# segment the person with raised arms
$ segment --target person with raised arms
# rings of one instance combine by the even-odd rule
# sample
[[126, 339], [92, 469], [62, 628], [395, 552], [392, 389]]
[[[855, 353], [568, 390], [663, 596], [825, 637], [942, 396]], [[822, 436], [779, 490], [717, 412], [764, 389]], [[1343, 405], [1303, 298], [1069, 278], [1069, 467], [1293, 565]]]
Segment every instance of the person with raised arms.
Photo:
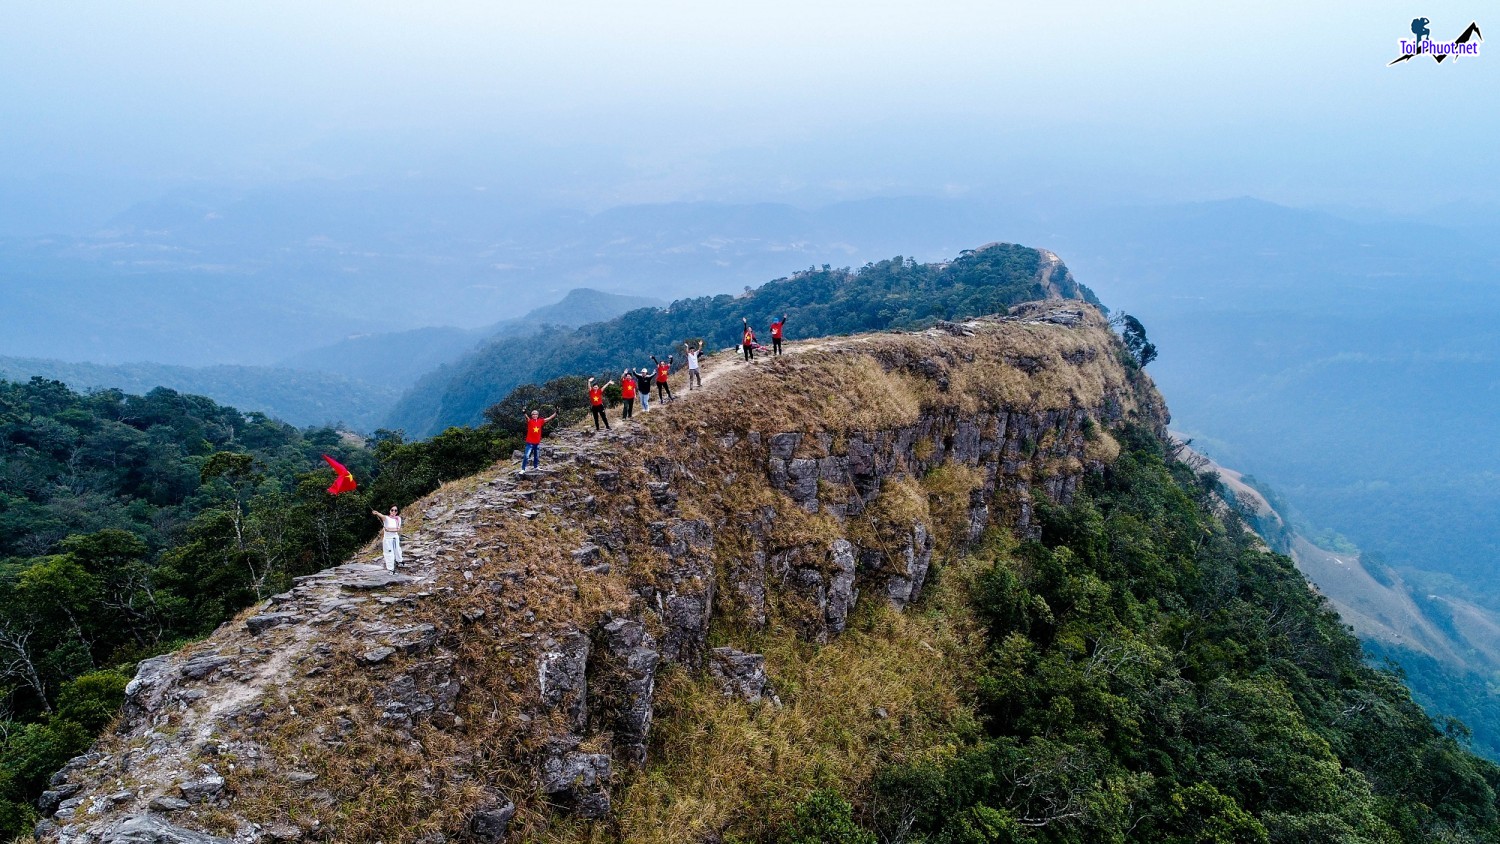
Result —
[[675, 356], [670, 355], [664, 363], [653, 355], [651, 357], [656, 367], [655, 371], [658, 394], [658, 400], [665, 404], [665, 402], [672, 399], [670, 388], [668, 384], [668, 379]]
[[742, 341], [742, 349], [745, 361], [749, 362], [754, 360], [754, 349], [756, 342], [755, 334], [748, 322], [747, 318], [742, 317], [743, 328]]
[[637, 373], [637, 380], [639, 396], [643, 412], [648, 412], [651, 389], [650, 384], [651, 371], [643, 366]]
[[699, 357], [703, 348], [703, 340], [695, 344], [686, 342], [684, 347], [687, 360], [688, 386], [689, 391], [695, 389], [694, 384], [701, 389], [702, 381], [699, 366]]
[[778, 356], [782, 355], [782, 345], [784, 325], [787, 319], [787, 315], [783, 314], [779, 321], [773, 321], [770, 325], [770, 330], [773, 343], [773, 355]]
[[604, 429], [609, 430], [610, 426], [605, 412], [604, 401], [604, 389], [616, 382], [612, 380], [601, 386], [597, 385], [594, 378], [590, 377], [588, 381], [588, 392], [595, 430], [599, 429], [602, 421]]

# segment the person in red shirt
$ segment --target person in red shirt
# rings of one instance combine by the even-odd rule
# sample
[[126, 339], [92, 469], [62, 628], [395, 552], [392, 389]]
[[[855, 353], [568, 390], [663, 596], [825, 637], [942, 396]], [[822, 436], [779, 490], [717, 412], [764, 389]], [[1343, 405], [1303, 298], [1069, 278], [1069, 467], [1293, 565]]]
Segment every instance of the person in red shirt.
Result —
[[594, 378], [590, 377], [588, 381], [588, 393], [596, 432], [602, 423], [605, 430], [609, 430], [610, 426], [605, 412], [604, 401], [604, 389], [616, 382], [612, 380], [601, 386], [596, 384]]
[[787, 319], [787, 315], [783, 314], [779, 321], [773, 321], [770, 325], [770, 330], [773, 343], [773, 355], [778, 356], [782, 354], [783, 327]]
[[622, 420], [631, 420], [637, 392], [637, 381], [630, 369], [623, 370], [621, 381]]
[[527, 458], [531, 458], [533, 468], [539, 468], [539, 448], [545, 423], [552, 421], [556, 417], [556, 412], [544, 418], [540, 417], [539, 410], [531, 410], [528, 416], [523, 417], [526, 426], [525, 447], [520, 470], [525, 471]]
[[747, 319], [742, 317], [743, 328], [742, 343], [742, 348], [745, 361], [754, 361], [754, 349], [756, 342], [754, 331], [750, 326]]
[[672, 398], [668, 380], [675, 357], [670, 355], [664, 363], [653, 355], [651, 357], [656, 367], [656, 382], [658, 393], [658, 399], [664, 403]]

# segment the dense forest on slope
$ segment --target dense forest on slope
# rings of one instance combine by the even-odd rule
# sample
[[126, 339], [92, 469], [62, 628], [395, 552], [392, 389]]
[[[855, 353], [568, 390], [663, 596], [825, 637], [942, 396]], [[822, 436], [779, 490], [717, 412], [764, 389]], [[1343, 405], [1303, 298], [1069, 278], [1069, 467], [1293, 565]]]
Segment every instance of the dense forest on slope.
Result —
[[426, 437], [449, 426], [479, 423], [482, 412], [522, 383], [537, 382], [568, 374], [617, 375], [623, 367], [649, 365], [649, 355], [665, 356], [679, 350], [684, 338], [702, 337], [711, 351], [739, 343], [742, 318], [748, 318], [762, 341], [769, 344], [769, 321], [786, 313], [788, 338], [813, 337], [915, 326], [941, 319], [956, 319], [1005, 311], [1012, 304], [1046, 296], [1045, 282], [1066, 296], [1093, 300], [1092, 294], [1072, 279], [1065, 267], [1057, 265], [1048, 281], [1040, 275], [1044, 260], [1040, 251], [1010, 243], [966, 251], [952, 262], [923, 264], [899, 256], [851, 271], [826, 265], [767, 283], [740, 296], [723, 295], [676, 301], [664, 309], [639, 309], [609, 321], [570, 330], [551, 330], [523, 338], [502, 338], [419, 381], [392, 412], [387, 427]]
[[[1500, 693], [1493, 681], [1497, 666], [1494, 615], [1485, 608], [1450, 597], [1431, 594], [1410, 584], [1378, 554], [1366, 554], [1337, 532], [1317, 529], [1279, 494], [1252, 476], [1240, 476], [1240, 481], [1262, 497], [1269, 509], [1257, 506], [1253, 500], [1237, 498], [1234, 489], [1225, 489], [1226, 500], [1237, 500], [1239, 513], [1273, 549], [1292, 556], [1314, 587], [1323, 592], [1360, 637], [1371, 664], [1396, 667], [1417, 701], [1434, 717], [1457, 717], [1471, 732], [1471, 748], [1492, 761], [1500, 762]], [[1330, 574], [1327, 565], [1319, 562], [1330, 555], [1337, 570]]]
[[1365, 642], [1365, 650], [1375, 664], [1390, 666], [1399, 673], [1417, 701], [1430, 713], [1440, 713], [1445, 717], [1455, 719], [1470, 733], [1469, 740], [1474, 751], [1494, 761], [1500, 761], [1500, 693], [1492, 677], [1439, 661], [1428, 655], [1409, 649], [1373, 642]]
[[987, 653], [976, 671], [978, 733], [950, 737], [952, 751], [921, 763], [891, 766], [844, 796], [824, 791], [806, 798], [774, 840], [786, 844], [816, 841], [991, 842], [1476, 842], [1500, 840], [1500, 768], [1467, 752], [1461, 724], [1433, 725], [1397, 677], [1365, 665], [1360, 646], [1284, 556], [1267, 551], [1216, 501], [1214, 476], [1197, 476], [1146, 431], [1126, 431], [1121, 457], [1067, 508], [1044, 507], [1041, 540], [1018, 545], [996, 535], [976, 555], [985, 568], [973, 587], [973, 610], [984, 627]]
[[[0, 382], [0, 837], [20, 834], [33, 817], [30, 802], [63, 761], [86, 748], [115, 711], [135, 662], [203, 635], [254, 600], [287, 588], [293, 577], [341, 563], [378, 530], [370, 508], [408, 503], [446, 480], [468, 474], [510, 452], [517, 439], [499, 428], [461, 429], [415, 445], [387, 433], [367, 443], [329, 428], [300, 430], [257, 413], [245, 414], [207, 399], [158, 388], [141, 397], [111, 390], [82, 395], [55, 381], [35, 378], [26, 383]], [[319, 455], [333, 454], [353, 471], [362, 486], [335, 498], [324, 491], [332, 476]]]

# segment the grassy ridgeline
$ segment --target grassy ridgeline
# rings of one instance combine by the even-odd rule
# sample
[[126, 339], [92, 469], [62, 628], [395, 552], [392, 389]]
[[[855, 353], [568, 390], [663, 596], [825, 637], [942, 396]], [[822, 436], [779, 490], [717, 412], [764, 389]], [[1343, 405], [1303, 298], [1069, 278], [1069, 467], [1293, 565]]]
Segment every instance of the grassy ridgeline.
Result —
[[789, 314], [788, 337], [803, 338], [910, 327], [942, 319], [955, 319], [1006, 311], [1007, 306], [1045, 296], [1049, 290], [1094, 302], [1092, 293], [1075, 282], [1064, 266], [1049, 267], [1041, 251], [1012, 244], [998, 244], [965, 253], [949, 263], [921, 264], [898, 257], [853, 271], [825, 266], [769, 282], [740, 296], [724, 295], [677, 301], [665, 308], [640, 309], [608, 321], [567, 330], [553, 329], [523, 338], [501, 338], [419, 381], [394, 408], [386, 426], [424, 437], [452, 425], [479, 423], [484, 409], [497, 402], [518, 385], [570, 374], [616, 375], [623, 366], [646, 366], [652, 353], [664, 359], [687, 337], [703, 337], [711, 351], [739, 343], [742, 317], [749, 319], [762, 343], [770, 344], [768, 323], [775, 315]]

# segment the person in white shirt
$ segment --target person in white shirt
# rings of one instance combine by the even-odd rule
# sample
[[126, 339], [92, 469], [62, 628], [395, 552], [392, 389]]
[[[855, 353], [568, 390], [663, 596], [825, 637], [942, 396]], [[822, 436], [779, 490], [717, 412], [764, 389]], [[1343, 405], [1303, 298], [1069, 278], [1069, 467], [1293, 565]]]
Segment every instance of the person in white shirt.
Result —
[[383, 521], [383, 536], [382, 547], [385, 566], [388, 571], [394, 572], [398, 563], [403, 563], [400, 535], [402, 519], [396, 506], [392, 506], [388, 515], [383, 515], [377, 511], [371, 510], [372, 514]]
[[695, 389], [694, 382], [698, 388], [703, 387], [699, 367], [699, 356], [703, 348], [701, 340], [697, 345], [685, 345], [687, 360], [688, 380], [689, 390]]

